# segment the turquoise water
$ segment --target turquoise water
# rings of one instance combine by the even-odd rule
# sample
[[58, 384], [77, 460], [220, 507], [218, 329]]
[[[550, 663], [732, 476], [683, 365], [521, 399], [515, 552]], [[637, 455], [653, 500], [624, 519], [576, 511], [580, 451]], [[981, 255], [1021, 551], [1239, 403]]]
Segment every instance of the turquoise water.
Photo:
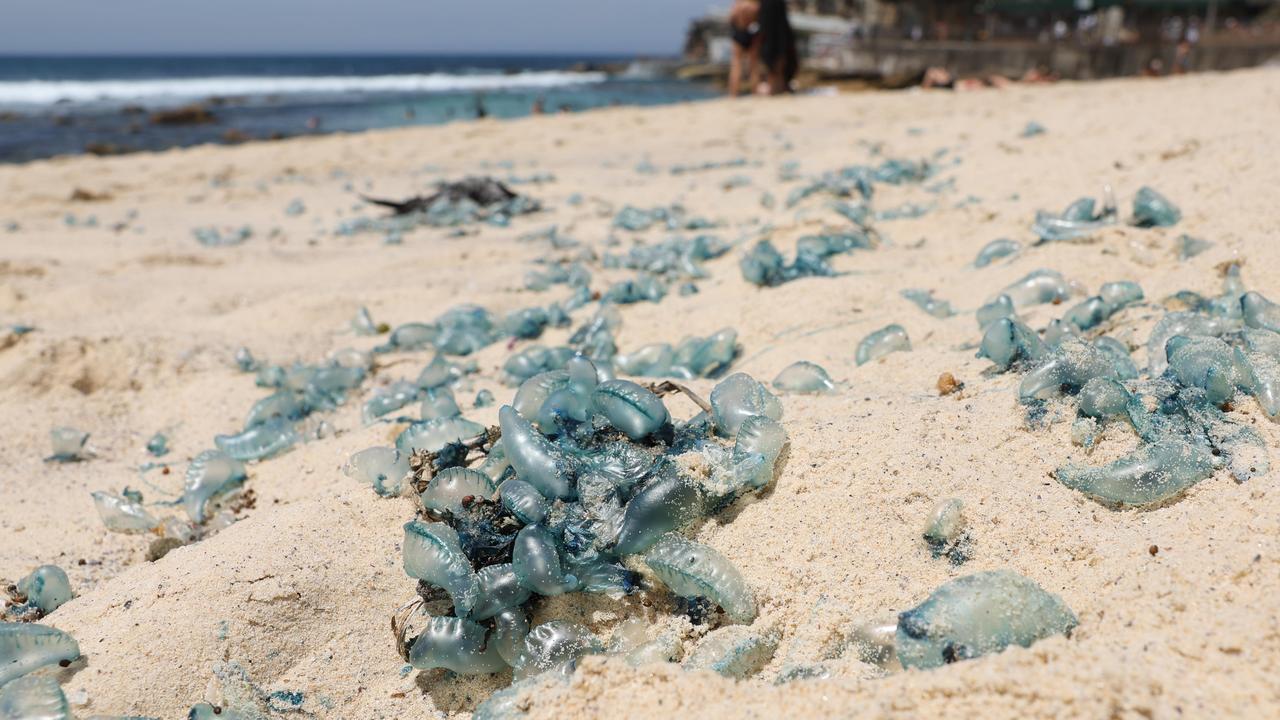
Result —
[[[611, 105], [654, 105], [705, 99], [716, 92], [708, 86], [680, 81], [649, 72], [650, 65], [611, 57], [530, 56], [453, 56], [155, 57], [0, 57], [0, 163], [82, 152], [91, 147], [118, 151], [151, 150], [205, 143], [465, 121], [482, 115], [506, 119], [530, 114], [537, 102], [548, 112], [573, 112]], [[215, 121], [196, 125], [158, 125], [150, 122], [150, 113], [196, 102], [205, 104]]]

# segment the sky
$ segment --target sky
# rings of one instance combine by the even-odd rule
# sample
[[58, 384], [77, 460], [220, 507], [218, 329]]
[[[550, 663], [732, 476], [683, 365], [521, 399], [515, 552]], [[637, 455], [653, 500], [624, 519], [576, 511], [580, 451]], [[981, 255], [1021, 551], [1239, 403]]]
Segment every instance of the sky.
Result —
[[405, 52], [461, 54], [520, 53], [611, 54], [675, 54], [680, 50], [688, 20], [716, 4], [729, 5], [728, 0], [483, 0], [0, 0], [0, 54], [297, 53]]

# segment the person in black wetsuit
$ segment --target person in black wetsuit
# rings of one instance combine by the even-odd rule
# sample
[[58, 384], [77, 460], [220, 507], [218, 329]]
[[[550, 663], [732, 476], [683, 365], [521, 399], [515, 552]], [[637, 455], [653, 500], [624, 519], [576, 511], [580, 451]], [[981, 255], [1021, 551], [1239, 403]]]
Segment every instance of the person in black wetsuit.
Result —
[[792, 83], [798, 70], [798, 58], [794, 33], [789, 22], [785, 0], [761, 0], [759, 10], [760, 43], [759, 50], [760, 59], [767, 73], [768, 94], [780, 94], [790, 92]]
[[760, 37], [758, 20], [759, 6], [757, 0], [738, 0], [729, 13], [730, 36], [732, 40], [732, 57], [729, 76], [728, 89], [730, 97], [739, 96], [743, 72], [743, 64], [747, 65], [748, 89], [753, 90], [758, 78]]

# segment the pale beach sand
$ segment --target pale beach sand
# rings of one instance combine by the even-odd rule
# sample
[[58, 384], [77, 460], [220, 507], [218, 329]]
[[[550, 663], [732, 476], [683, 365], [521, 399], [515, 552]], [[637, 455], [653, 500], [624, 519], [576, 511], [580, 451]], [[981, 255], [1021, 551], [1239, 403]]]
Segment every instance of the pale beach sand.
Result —
[[[1137, 280], [1153, 302], [1184, 288], [1216, 295], [1221, 262], [1241, 261], [1248, 287], [1280, 300], [1280, 70], [1267, 69], [1154, 81], [1124, 80], [967, 93], [911, 92], [734, 101], [473, 123], [109, 158], [68, 158], [0, 168], [0, 219], [22, 227], [0, 235], [0, 322], [28, 322], [39, 329], [0, 347], [0, 577], [13, 581], [45, 562], [67, 570], [78, 596], [43, 621], [73, 634], [87, 661], [61, 676], [78, 715], [136, 714], [179, 719], [195, 701], [218, 699], [213, 667], [234, 660], [263, 688], [303, 691], [306, 711], [325, 718], [427, 718], [466, 712], [511, 678], [445, 678], [439, 671], [403, 674], [388, 625], [392, 612], [415, 593], [398, 551], [410, 501], [380, 498], [339, 470], [352, 452], [391, 441], [402, 425], [363, 425], [359, 405], [377, 388], [418, 374], [430, 352], [387, 354], [359, 394], [327, 419], [339, 432], [249, 468], [256, 504], [219, 535], [146, 563], [147, 538], [107, 532], [88, 493], [138, 486], [151, 501], [175, 496], [187, 460], [241, 422], [263, 391], [230, 360], [241, 344], [270, 361], [318, 361], [334, 349], [380, 342], [351, 334], [347, 322], [363, 304], [380, 323], [423, 322], [464, 301], [502, 313], [564, 298], [563, 285], [541, 294], [521, 289], [532, 259], [557, 251], [515, 237], [551, 225], [603, 252], [617, 209], [682, 203], [691, 213], [720, 221], [720, 238], [753, 242], [765, 223], [785, 255], [799, 236], [847, 224], [816, 199], [789, 210], [779, 168], [795, 160], [803, 176], [884, 157], [925, 158], [946, 147], [954, 191], [878, 185], [874, 207], [937, 203], [923, 218], [878, 223], [884, 246], [834, 258], [839, 275], [759, 290], [744, 281], [737, 265], [746, 243], [713, 262], [699, 294], [622, 307], [621, 349], [736, 327], [743, 352], [733, 367], [765, 381], [801, 358], [822, 364], [843, 387], [832, 397], [783, 396], [791, 453], [774, 487], [697, 527], [695, 534], [742, 569], [762, 608], [755, 626], [779, 633], [778, 654], [759, 676], [743, 683], [671, 666], [634, 669], [617, 660], [588, 658], [568, 684], [552, 684], [522, 699], [535, 717], [1033, 717], [1130, 718], [1277, 717], [1280, 706], [1280, 470], [1239, 485], [1221, 470], [1171, 505], [1144, 512], [1109, 510], [1056, 482], [1048, 473], [1067, 460], [1104, 462], [1134, 447], [1132, 435], [1111, 431], [1091, 458], [1071, 443], [1069, 421], [1031, 432], [1016, 401], [1017, 375], [984, 376], [972, 311], [1010, 282], [1039, 267], [1058, 269], [1086, 295], [1108, 280]], [[831, 660], [832, 679], [774, 684], [784, 665], [828, 658], [854, 623], [904, 611], [959, 574], [1011, 568], [1061, 596], [1081, 619], [1074, 634], [927, 672], [882, 673], [850, 655]], [[390, 247], [376, 234], [334, 236], [362, 192], [398, 198], [427, 190], [436, 179], [552, 172], [555, 182], [519, 185], [547, 209], [460, 239], [423, 227]], [[1085, 242], [1046, 244], [980, 270], [969, 266], [980, 247], [1000, 236], [1029, 242], [1033, 214], [1100, 191], [1113, 184], [1125, 215], [1136, 189], [1150, 184], [1184, 210], [1177, 227], [1144, 231], [1120, 224]], [[671, 624], [672, 604], [659, 589], [618, 600], [577, 595], [541, 603], [537, 617], [583, 621], [604, 637], [627, 616]], [[943, 497], [963, 498], [974, 541], [973, 558], [961, 568], [931, 557], [919, 535], [927, 511]], [[511, 351], [501, 342], [476, 355], [481, 370], [457, 396], [469, 419], [493, 424], [498, 408], [470, 409], [477, 389], [511, 400], [498, 371]], [[865, 334], [894, 321], [907, 328], [914, 350], [857, 368], [853, 349]], [[1152, 302], [1122, 311], [1106, 327], [1144, 363], [1148, 331], [1164, 311]], [[45, 464], [52, 426], [81, 427], [99, 456], [81, 464]], [[241, 247], [204, 248], [191, 237], [193, 226], [248, 224], [256, 235]], [[137, 475], [147, 438], [169, 427], [173, 473]], [[944, 321], [924, 314], [897, 291], [927, 287], [965, 312]], [[1280, 430], [1245, 396], [1232, 414], [1258, 430], [1279, 462]], [[1215, 243], [1203, 255], [1179, 262], [1174, 242], [1184, 232]], [[670, 166], [742, 158], [751, 166], [671, 175]], [[962, 394], [939, 398], [934, 381], [947, 370], [966, 384]], [[98, 228], [65, 227], [64, 213], [97, 215]], [[112, 195], [103, 202], [68, 202], [74, 187]], [[1030, 310], [1033, 328], [1061, 315], [1063, 305]], [[593, 289], [635, 273], [594, 269]], [[617, 233], [621, 247], [667, 234]], [[561, 345], [569, 331], [553, 328], [538, 342]], [[1036, 138], [1018, 136], [1032, 119], [1048, 129]], [[283, 211], [296, 198], [308, 211], [294, 218]], [[671, 407], [687, 418], [695, 406], [675, 398]], [[752, 178], [747, 187], [722, 188], [735, 175]], [[759, 203], [766, 190], [779, 201], [771, 211]]]

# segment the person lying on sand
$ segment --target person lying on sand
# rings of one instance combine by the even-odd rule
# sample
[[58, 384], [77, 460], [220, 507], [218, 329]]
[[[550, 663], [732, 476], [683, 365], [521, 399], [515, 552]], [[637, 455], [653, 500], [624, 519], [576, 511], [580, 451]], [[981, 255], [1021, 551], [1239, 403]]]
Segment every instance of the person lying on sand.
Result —
[[951, 89], [957, 91], [966, 91], [986, 89], [991, 88], [1002, 89], [1011, 85], [1014, 81], [999, 75], [994, 74], [983, 77], [956, 78], [947, 68], [932, 66], [923, 71], [918, 84], [923, 88]]

